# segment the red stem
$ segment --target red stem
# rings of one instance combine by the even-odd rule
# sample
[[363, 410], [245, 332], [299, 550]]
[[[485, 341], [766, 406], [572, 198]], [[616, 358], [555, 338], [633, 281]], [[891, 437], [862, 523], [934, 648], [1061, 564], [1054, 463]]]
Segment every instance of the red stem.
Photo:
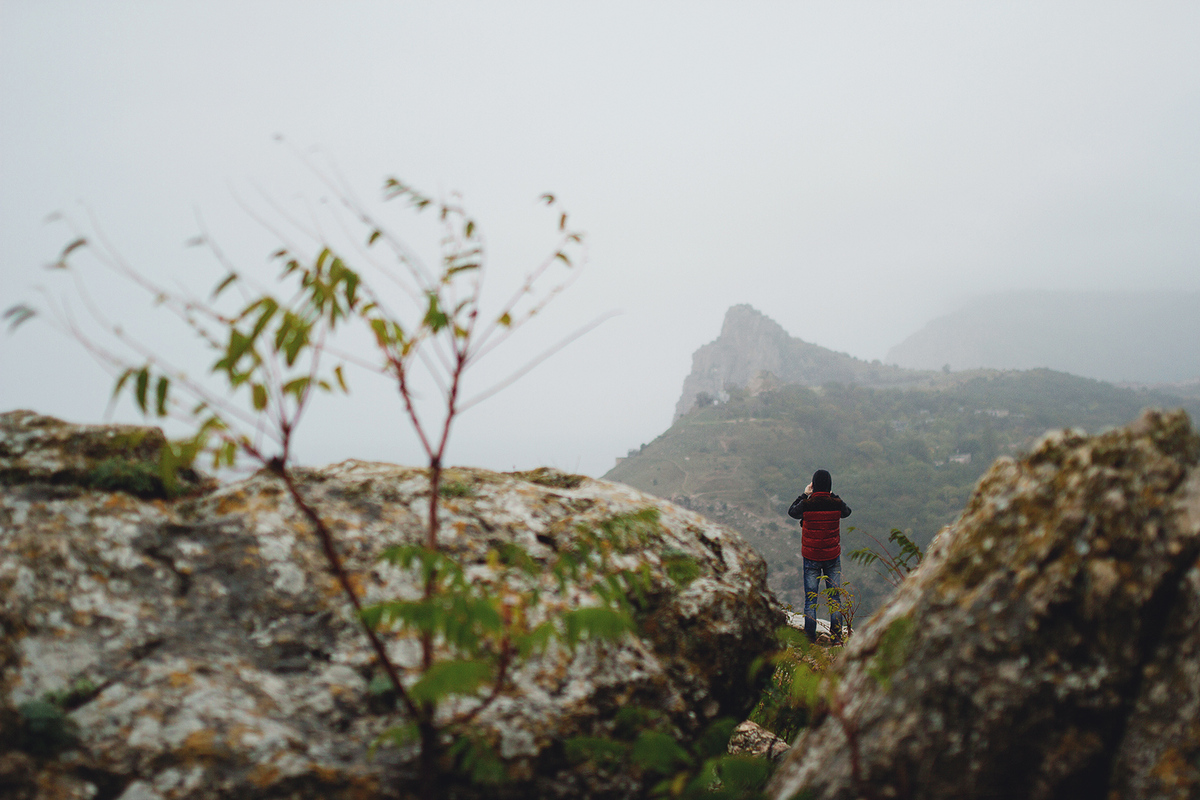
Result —
[[276, 463], [271, 465], [276, 474], [283, 480], [293, 500], [315, 528], [328, 564], [338, 581], [344, 593], [349, 599], [376, 655], [389, 680], [405, 708], [414, 719], [420, 721], [423, 716], [408, 694], [401, 680], [397, 669], [387, 653], [384, 645], [373, 628], [363, 619], [361, 602], [334, 544], [332, 533], [314, 509], [301, 495], [293, 475], [286, 467]]

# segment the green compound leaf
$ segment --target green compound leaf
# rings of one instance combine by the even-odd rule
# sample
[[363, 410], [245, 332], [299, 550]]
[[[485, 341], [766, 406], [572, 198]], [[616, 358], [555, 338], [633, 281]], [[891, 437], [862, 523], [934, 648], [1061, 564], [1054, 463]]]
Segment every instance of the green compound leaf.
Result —
[[633, 621], [627, 613], [607, 607], [597, 606], [571, 610], [563, 614], [564, 638], [569, 645], [574, 646], [583, 638], [614, 641], [635, 628]]
[[663, 774], [670, 773], [678, 767], [692, 763], [692, 758], [671, 735], [657, 731], [644, 731], [636, 739], [631, 749], [631, 755], [634, 761], [644, 768]]
[[252, 385], [252, 397], [254, 409], [258, 411], [263, 411], [267, 407], [268, 401], [268, 396], [267, 391], [264, 385], [256, 383]]
[[167, 406], [169, 387], [170, 382], [169, 378], [163, 376], [158, 379], [156, 387], [156, 412], [158, 416], [163, 417], [167, 415]]
[[490, 743], [482, 737], [468, 734], [460, 737], [451, 745], [449, 752], [461, 774], [465, 774], [472, 783], [483, 786], [496, 786], [506, 781], [507, 775], [504, 763]]
[[478, 660], [457, 659], [438, 662], [434, 663], [409, 690], [410, 697], [417, 702], [436, 702], [452, 695], [468, 695], [473, 693], [492, 678], [493, 672], [492, 668], [488, 663]]
[[144, 367], [136, 373], [135, 396], [136, 403], [143, 414], [147, 414], [147, 396], [150, 378], [148, 367]]
[[623, 762], [629, 751], [629, 744], [608, 738], [581, 736], [567, 739], [564, 743], [565, 754], [569, 762], [577, 764], [589, 761], [601, 765], [613, 765]]
[[449, 326], [450, 322], [449, 316], [441, 309], [439, 296], [434, 292], [427, 293], [428, 308], [422, 324], [435, 334]]

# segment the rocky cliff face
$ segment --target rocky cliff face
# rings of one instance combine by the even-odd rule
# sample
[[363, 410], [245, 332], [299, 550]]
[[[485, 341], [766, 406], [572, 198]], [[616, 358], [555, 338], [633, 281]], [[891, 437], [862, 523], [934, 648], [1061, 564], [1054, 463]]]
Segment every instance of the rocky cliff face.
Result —
[[[413, 752], [386, 746], [367, 754], [381, 732], [400, 721], [398, 712], [368, 689], [374, 674], [370, 650], [325, 564], [316, 540], [274, 476], [261, 474], [173, 501], [140, 498], [118, 479], [99, 489], [90, 476], [113, 452], [63, 447], [63, 442], [104, 442], [139, 431], [71, 426], [24, 411], [0, 416], [0, 794], [7, 798], [204, 799], [222, 797], [355, 798], [404, 796], [411, 774]], [[614, 484], [547, 471], [512, 475], [457, 469], [447, 476], [458, 489], [442, 508], [444, 539], [475, 580], [495, 583], [498, 591], [521, 590], [487, 558], [490, 549], [513, 542], [541, 561], [572, 542], [577, 528], [650, 507], [659, 509], [659, 530], [630, 563], [647, 565], [658, 589], [647, 598], [642, 636], [585, 646], [573, 654], [553, 649], [520, 669], [514, 688], [477, 719], [478, 731], [498, 748], [511, 782], [488, 796], [541, 797], [629, 796], [641, 790], [638, 774], [602, 775], [566, 763], [561, 742], [574, 735], [610, 735], [616, 709], [636, 703], [664, 711], [686, 740], [716, 716], [744, 714], [755, 700], [745, 678], [750, 662], [768, 647], [783, 616], [765, 587], [765, 564], [735, 533], [649, 495]], [[419, 538], [428, 481], [422, 470], [354, 461], [303, 473], [303, 490], [335, 529], [346, 565], [369, 602], [420, 593], [414, 577], [376, 559], [383, 548]], [[699, 576], [681, 588], [665, 580], [663, 556], [688, 554], [699, 567]], [[393, 659], [411, 670], [420, 658], [415, 641], [397, 638], [388, 642]], [[547, 585], [545, 603], [588, 603], [586, 591]], [[151, 474], [156, 454], [120, 450], [133, 475]], [[144, 443], [155, 435], [139, 428]]]
[[675, 420], [691, 411], [701, 393], [716, 397], [730, 385], [742, 388], [750, 386], [755, 379], [809, 386], [818, 386], [834, 382], [857, 385], [899, 387], [925, 385], [937, 375], [866, 362], [792, 337], [778, 324], [748, 305], [735, 305], [727, 312], [719, 338], [695, 351], [692, 370], [684, 382], [682, 393], [675, 410]]
[[936, 537], [922, 566], [902, 586], [896, 596], [853, 636], [839, 670], [838, 697], [845, 707], [802, 734], [770, 786], [772, 798], [1046, 798], [1111, 800], [1200, 797], [1200, 441], [1183, 413], [1148, 412], [1131, 427], [1091, 438], [1066, 432], [1049, 435], [1022, 460], [1001, 459], [986, 473], [960, 520]]

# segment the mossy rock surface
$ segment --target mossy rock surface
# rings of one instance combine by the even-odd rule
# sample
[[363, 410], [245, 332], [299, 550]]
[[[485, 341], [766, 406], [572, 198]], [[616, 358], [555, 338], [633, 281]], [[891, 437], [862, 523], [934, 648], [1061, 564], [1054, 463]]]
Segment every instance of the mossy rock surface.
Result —
[[165, 498], [194, 490], [206, 484], [201, 476], [189, 469], [176, 472], [174, 485], [169, 486], [163, 481], [162, 454], [168, 443], [160, 428], [129, 425], [90, 426], [74, 424], [26, 410], [19, 410], [0, 414], [0, 484], [49, 484], [107, 491], [122, 491], [144, 498]]
[[549, 467], [542, 467], [533, 470], [508, 473], [515, 477], [539, 485], [554, 488], [573, 489], [578, 488], [588, 477], [568, 473]]

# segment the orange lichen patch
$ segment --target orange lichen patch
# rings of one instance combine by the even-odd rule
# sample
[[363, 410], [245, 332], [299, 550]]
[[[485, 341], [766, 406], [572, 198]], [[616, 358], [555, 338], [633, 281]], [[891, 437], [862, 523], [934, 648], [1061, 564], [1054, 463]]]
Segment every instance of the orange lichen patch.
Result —
[[217, 512], [222, 515], [246, 509], [246, 501], [244, 495], [238, 491], [224, 496], [220, 499], [217, 505]]
[[[340, 596], [343, 590], [339, 581], [329, 574], [311, 576], [317, 585], [318, 590], [327, 598], [334, 598]], [[366, 580], [361, 573], [351, 572], [348, 576], [349, 583], [360, 597], [364, 596], [365, 589], [364, 585]]]
[[329, 692], [332, 697], [339, 698], [351, 693], [351, 691], [348, 687], [338, 684], [333, 684], [329, 686]]
[[92, 795], [87, 790], [90, 786], [81, 779], [68, 774], [47, 770], [43, 770], [37, 775], [36, 782], [37, 789], [36, 796], [39, 800], [84, 800]]
[[[242, 724], [236, 724], [227, 733], [225, 737], [226, 745], [235, 752], [244, 749], [248, 744], [247, 737], [252, 740], [259, 735], [259, 731], [252, 727]], [[257, 709], [262, 710], [260, 703]]]
[[380, 794], [380, 788], [378, 780], [372, 776], [348, 774], [343, 770], [314, 764], [309, 774], [318, 782], [328, 787], [338, 787], [335, 794], [327, 795], [347, 800], [377, 800]]
[[355, 778], [344, 793], [344, 797], [348, 800], [374, 800], [379, 797], [381, 790], [380, 786], [377, 780], [372, 778]]
[[345, 777], [341, 770], [320, 765], [314, 765], [312, 768], [312, 775], [317, 779], [323, 783], [329, 784], [340, 783], [344, 781]]
[[174, 688], [178, 688], [192, 684], [193, 678], [189, 672], [177, 671], [169, 674], [168, 679], [169, 684]]
[[[341, 595], [343, 591], [339, 582], [335, 579], [331, 577], [320, 576], [314, 582], [318, 583], [321, 592], [325, 598], [333, 598]], [[353, 578], [350, 585], [355, 585]]]
[[247, 777], [248, 782], [257, 787], [262, 788], [268, 787], [276, 783], [280, 777], [280, 770], [275, 766], [271, 764], [257, 764]]
[[1179, 788], [1186, 785], [1188, 773], [1193, 770], [1177, 748], [1168, 748], [1151, 771], [1151, 775], [1158, 781], [1162, 790]]
[[212, 729], [204, 729], [193, 732], [187, 736], [179, 748], [178, 752], [183, 761], [215, 758], [220, 757], [228, 753], [228, 748], [224, 746]]

